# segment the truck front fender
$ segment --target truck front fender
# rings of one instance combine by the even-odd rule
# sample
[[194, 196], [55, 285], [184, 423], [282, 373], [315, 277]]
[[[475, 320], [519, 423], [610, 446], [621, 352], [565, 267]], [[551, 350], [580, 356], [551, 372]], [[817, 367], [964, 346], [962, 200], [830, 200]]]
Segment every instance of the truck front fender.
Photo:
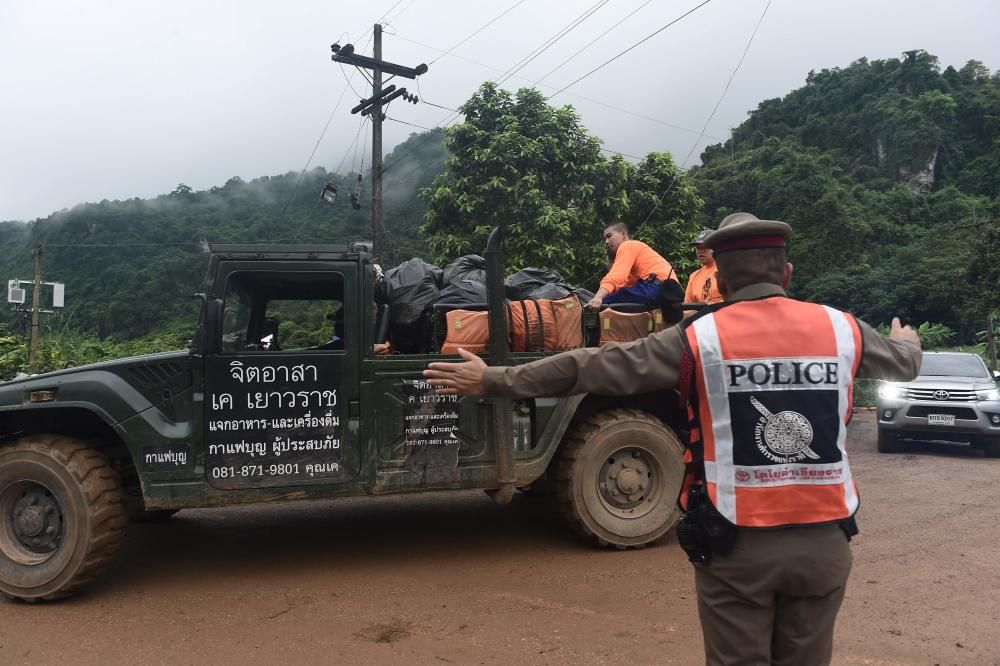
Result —
[[153, 406], [150, 400], [123, 378], [114, 373], [96, 369], [80, 371], [72, 374], [47, 376], [41, 375], [16, 382], [0, 385], [0, 422], [6, 420], [7, 415], [21, 413], [27, 410], [55, 410], [69, 408], [79, 408], [97, 414], [108, 426], [113, 426]]

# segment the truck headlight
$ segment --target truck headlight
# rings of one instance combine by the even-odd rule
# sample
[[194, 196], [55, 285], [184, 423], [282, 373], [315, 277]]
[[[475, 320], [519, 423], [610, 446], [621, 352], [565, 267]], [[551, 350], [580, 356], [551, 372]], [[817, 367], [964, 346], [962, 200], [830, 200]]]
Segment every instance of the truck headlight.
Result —
[[977, 399], [983, 401], [993, 401], [1000, 400], [1000, 389], [996, 388], [991, 389], [976, 391]]
[[902, 387], [891, 383], [883, 382], [880, 386], [878, 392], [879, 397], [885, 399], [897, 399], [905, 396], [905, 389]]

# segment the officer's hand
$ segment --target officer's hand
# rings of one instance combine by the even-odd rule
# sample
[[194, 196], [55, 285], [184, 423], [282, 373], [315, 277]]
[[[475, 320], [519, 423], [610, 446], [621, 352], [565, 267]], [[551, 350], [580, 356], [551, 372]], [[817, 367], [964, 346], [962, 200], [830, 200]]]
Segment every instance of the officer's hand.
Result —
[[903, 326], [899, 318], [894, 316], [891, 323], [889, 338], [898, 341], [907, 341], [912, 343], [919, 348], [921, 347], [920, 338], [916, 331], [909, 325]]
[[484, 372], [486, 365], [484, 361], [474, 354], [460, 348], [457, 353], [465, 360], [457, 362], [434, 362], [429, 364], [423, 375], [430, 380], [430, 384], [438, 387], [436, 394], [453, 394], [471, 397], [477, 397], [485, 395], [485, 387], [483, 383]]
[[587, 308], [593, 311], [599, 311], [601, 307], [602, 303], [602, 299], [598, 297], [593, 297], [586, 305]]

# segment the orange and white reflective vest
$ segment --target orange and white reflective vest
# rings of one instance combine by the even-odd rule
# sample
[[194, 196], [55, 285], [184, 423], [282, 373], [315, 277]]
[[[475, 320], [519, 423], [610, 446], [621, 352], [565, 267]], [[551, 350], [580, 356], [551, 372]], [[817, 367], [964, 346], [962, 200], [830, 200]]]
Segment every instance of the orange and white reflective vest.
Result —
[[684, 323], [686, 342], [693, 367], [692, 430], [701, 441], [705, 483], [710, 501], [725, 518], [737, 526], [760, 527], [823, 523], [846, 519], [854, 514], [860, 502], [845, 450], [846, 428], [851, 415], [853, 381], [859, 367], [862, 348], [860, 329], [852, 316], [829, 307], [780, 297], [729, 303]]

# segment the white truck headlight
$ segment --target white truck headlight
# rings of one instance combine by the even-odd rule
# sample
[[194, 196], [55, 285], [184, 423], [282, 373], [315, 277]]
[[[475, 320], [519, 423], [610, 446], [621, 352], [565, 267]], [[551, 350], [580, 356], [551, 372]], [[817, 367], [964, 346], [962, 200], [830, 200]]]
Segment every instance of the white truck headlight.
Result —
[[976, 391], [977, 399], [983, 401], [993, 401], [1000, 400], [1000, 388], [993, 388], [984, 390]]
[[878, 389], [878, 394], [880, 398], [887, 399], [897, 399], [905, 396], [905, 389], [898, 385], [886, 382], [883, 382]]

